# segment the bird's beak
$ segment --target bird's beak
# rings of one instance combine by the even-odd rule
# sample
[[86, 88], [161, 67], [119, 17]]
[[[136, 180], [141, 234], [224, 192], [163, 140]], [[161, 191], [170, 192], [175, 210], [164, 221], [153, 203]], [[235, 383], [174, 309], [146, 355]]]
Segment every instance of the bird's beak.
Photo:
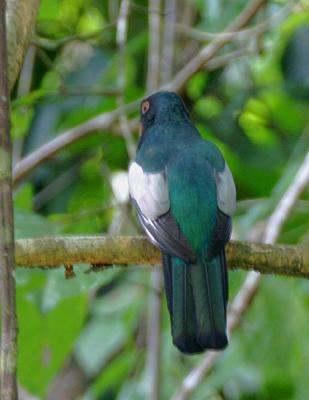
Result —
[[143, 136], [142, 135], [144, 131], [144, 127], [142, 121], [141, 123], [140, 121], [138, 130], [139, 136]]

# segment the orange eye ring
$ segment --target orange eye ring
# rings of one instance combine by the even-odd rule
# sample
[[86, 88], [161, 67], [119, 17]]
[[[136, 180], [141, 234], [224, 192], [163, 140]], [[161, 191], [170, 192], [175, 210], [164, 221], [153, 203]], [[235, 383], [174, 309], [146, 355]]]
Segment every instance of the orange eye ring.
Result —
[[148, 102], [147, 100], [143, 102], [141, 106], [141, 110], [142, 114], [143, 114], [147, 113], [150, 107], [150, 105], [149, 100]]

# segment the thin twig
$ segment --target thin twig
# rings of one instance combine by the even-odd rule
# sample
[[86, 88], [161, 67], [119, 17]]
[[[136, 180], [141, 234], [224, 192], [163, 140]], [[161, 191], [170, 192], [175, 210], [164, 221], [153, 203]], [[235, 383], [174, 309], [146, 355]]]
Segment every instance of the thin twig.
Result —
[[80, 166], [85, 159], [88, 159], [85, 157], [83, 157], [77, 161], [79, 162], [73, 164], [73, 165], [66, 169], [61, 173], [56, 176], [52, 181], [44, 186], [42, 190], [36, 193], [33, 199], [33, 207], [34, 211], [37, 211], [43, 207], [47, 203], [58, 195], [76, 180], [79, 172]]
[[53, 91], [51, 90], [43, 94], [42, 97], [62, 95], [73, 96], [82, 96], [89, 95], [96, 96], [94, 95], [101, 96], [115, 96], [119, 94], [119, 90], [114, 88], [106, 88], [99, 86], [75, 86], [77, 85], [71, 86], [62, 85], [59, 87], [60, 88]]
[[213, 71], [221, 68], [233, 61], [242, 57], [251, 56], [256, 54], [256, 51], [252, 49], [248, 48], [242, 48], [237, 50], [223, 54], [219, 56], [212, 58], [205, 66], [205, 70], [209, 71]]
[[128, 119], [125, 108], [124, 93], [125, 88], [126, 70], [126, 50], [127, 32], [128, 18], [130, 6], [130, 0], [122, 0], [120, 4], [120, 8], [118, 20], [117, 25], [117, 30], [116, 41], [118, 46], [119, 54], [119, 70], [118, 87], [120, 93], [118, 97], [118, 105], [121, 110], [119, 117], [121, 131], [125, 141], [128, 153], [131, 159], [135, 156], [135, 146], [134, 142], [129, 125]]
[[159, 85], [160, 73], [160, 42], [161, 20], [161, 0], [153, 0], [148, 4], [151, 4], [151, 8], [152, 12], [148, 12], [148, 17], [149, 31], [148, 35], [149, 39], [148, 54], [148, 60], [147, 81], [146, 86], [148, 94], [157, 89]]
[[162, 314], [162, 288], [163, 284], [162, 279], [162, 269], [158, 267], [151, 272], [151, 289], [149, 292], [149, 301], [147, 327], [147, 361], [146, 365], [147, 377], [147, 399], [152, 400], [158, 400], [162, 397], [160, 395], [161, 381], [160, 377], [161, 367], [160, 363], [161, 361], [161, 336]]
[[176, 4], [178, 0], [165, 0], [164, 20], [163, 43], [162, 49], [161, 70], [161, 84], [164, 84], [170, 81], [173, 73], [174, 50], [175, 30], [176, 12], [177, 8]]
[[[295, 205], [297, 200], [301, 195], [308, 184], [309, 180], [309, 151], [296, 174], [294, 179], [280, 200], [277, 206], [269, 219], [265, 229], [264, 242], [268, 244], [274, 244], [277, 240], [284, 224]], [[261, 275], [257, 273], [252, 272], [248, 274], [243, 286], [235, 298], [235, 299], [231, 308], [232, 311], [229, 323], [229, 329], [232, 330], [240, 323], [242, 317], [251, 303], [257, 291], [261, 279]], [[235, 315], [235, 310], [237, 311]]]
[[[283, 225], [288, 218], [291, 212], [293, 207], [307, 185], [309, 181], [309, 152], [304, 161], [296, 174], [294, 179], [282, 197], [270, 218], [265, 231], [265, 241], [270, 244], [275, 242], [279, 235]], [[261, 275], [256, 272], [250, 272], [247, 276], [243, 285], [237, 294], [230, 308], [228, 315], [228, 330], [230, 334], [240, 325], [242, 318], [248, 309], [256, 294], [261, 280]], [[180, 388], [170, 400], [184, 400], [188, 399], [203, 379], [211, 370], [214, 364], [221, 353], [212, 351], [207, 353], [200, 363], [185, 377]], [[307, 259], [308, 255], [304, 255], [304, 260]]]
[[[274, 244], [277, 240], [284, 224], [293, 210], [297, 200], [301, 195], [309, 182], [309, 152], [308, 152], [302, 164], [296, 173], [295, 177], [282, 197], [268, 221], [265, 231], [265, 235], [264, 242], [268, 244]], [[231, 307], [231, 312], [228, 325], [230, 331], [234, 330], [240, 323], [242, 318], [252, 301], [258, 289], [261, 279], [261, 275], [255, 272], [250, 272], [247, 277], [242, 287], [235, 298]]]
[[275, 25], [280, 23], [285, 16], [291, 11], [292, 5], [293, 4], [289, 3], [271, 16], [255, 26], [251, 28], [243, 29], [239, 30], [235, 33], [227, 32], [221, 32], [217, 33], [209, 32], [202, 31], [182, 24], [175, 24], [176, 31], [189, 37], [196, 40], [207, 41], [212, 41], [217, 39], [232, 40], [248, 40], [248, 38], [258, 36], [263, 33], [271, 27]]
[[23, 63], [25, 54], [28, 48], [35, 27], [38, 10], [40, 2], [39, 0], [11, 0], [6, 2], [7, 4], [6, 16], [7, 28], [7, 48], [8, 70], [9, 89], [12, 89], [17, 78]]
[[16, 372], [17, 354], [17, 331], [16, 308], [15, 290], [14, 267], [14, 237], [12, 196], [11, 163], [11, 150], [9, 112], [9, 95], [7, 67], [5, 1], [1, 1], [0, 4], [0, 288], [1, 320], [0, 324], [1, 328], [0, 347], [0, 396], [1, 400], [17, 400], [17, 394]]
[[32, 43], [38, 47], [43, 48], [47, 50], [55, 50], [60, 47], [72, 41], [86, 41], [98, 38], [103, 35], [104, 32], [115, 27], [116, 22], [112, 22], [105, 25], [101, 28], [95, 31], [78, 34], [73, 35], [69, 35], [59, 39], [53, 39], [35, 35], [32, 39]]
[[[32, 80], [32, 76], [35, 58], [35, 50], [34, 46], [30, 46], [26, 54], [18, 82], [17, 89], [17, 98], [25, 96], [30, 92]], [[20, 138], [16, 138], [13, 143], [13, 149], [12, 153], [13, 165], [18, 161], [19, 161], [22, 155], [22, 151], [24, 142], [24, 137]], [[29, 111], [29, 106], [23, 105], [20, 109], [24, 115], [27, 115]]]
[[[34, 169], [39, 165], [56, 154], [61, 150], [82, 138], [95, 131], [107, 129], [110, 125], [116, 121], [123, 110], [119, 108], [116, 110], [102, 114], [98, 116], [64, 132], [35, 150], [15, 165], [13, 176], [13, 181], [15, 185], [17, 184]], [[140, 101], [135, 101], [126, 106], [126, 112], [135, 110]]]
[[283, 225], [286, 220], [286, 218], [291, 212], [297, 200], [307, 185], [309, 180], [309, 151], [306, 156], [293, 181], [284, 195], [281, 199], [275, 211], [270, 218], [268, 222], [266, 232], [265, 239], [265, 243], [271, 244], [276, 242], [281, 231]]

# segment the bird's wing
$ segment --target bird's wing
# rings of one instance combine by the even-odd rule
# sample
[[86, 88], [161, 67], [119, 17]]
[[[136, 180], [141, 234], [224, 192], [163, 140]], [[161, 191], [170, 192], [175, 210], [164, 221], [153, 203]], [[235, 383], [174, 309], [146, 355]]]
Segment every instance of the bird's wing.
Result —
[[221, 253], [223, 247], [227, 244], [230, 239], [232, 230], [232, 218], [224, 213], [218, 208], [217, 210], [216, 223], [215, 231], [214, 231], [211, 242], [208, 249], [208, 254], [212, 257]]
[[137, 204], [142, 214], [153, 220], [166, 213], [167, 213], [170, 207], [169, 193], [164, 171], [156, 173], [145, 173], [140, 165], [136, 162], [132, 162], [129, 168], [129, 187], [131, 198], [133, 198]]
[[209, 248], [209, 253], [213, 256], [219, 254], [224, 246], [226, 245], [230, 238], [232, 229], [232, 221], [231, 217], [234, 213], [236, 208], [236, 190], [232, 174], [227, 164], [225, 162], [225, 167], [222, 172], [215, 171], [215, 177], [217, 189], [217, 205], [218, 205], [216, 226], [215, 231], [212, 238], [212, 242]]
[[232, 216], [236, 209], [236, 190], [232, 174], [227, 164], [225, 162], [225, 168], [221, 171], [215, 171], [215, 177], [217, 189], [217, 202], [219, 210], [228, 216]]
[[130, 195], [138, 214], [139, 220], [150, 240], [164, 252], [168, 254], [181, 258], [186, 261], [191, 262], [195, 261], [195, 256], [191, 246], [182, 233], [170, 209], [170, 202], [168, 186], [164, 170], [157, 173], [145, 173], [138, 163], [134, 162], [130, 164], [129, 173], [129, 183]]

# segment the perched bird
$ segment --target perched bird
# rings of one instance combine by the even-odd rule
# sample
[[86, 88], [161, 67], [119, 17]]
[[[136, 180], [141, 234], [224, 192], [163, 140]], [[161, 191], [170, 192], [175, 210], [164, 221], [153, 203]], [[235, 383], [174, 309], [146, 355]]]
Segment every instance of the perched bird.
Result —
[[235, 210], [236, 202], [236, 190], [231, 172], [218, 148], [213, 144], [203, 139], [192, 123], [188, 112], [181, 98], [176, 93], [161, 91], [150, 96], [141, 103], [141, 136], [135, 160], [129, 166], [129, 187], [131, 200], [136, 210], [141, 224], [151, 242], [160, 248], [162, 255], [167, 302], [170, 315], [173, 343], [183, 353], [192, 354], [201, 352], [207, 349], [223, 349], [228, 343], [226, 328], [226, 310], [228, 295], [228, 281], [224, 246], [229, 240], [231, 232], [231, 216]]

